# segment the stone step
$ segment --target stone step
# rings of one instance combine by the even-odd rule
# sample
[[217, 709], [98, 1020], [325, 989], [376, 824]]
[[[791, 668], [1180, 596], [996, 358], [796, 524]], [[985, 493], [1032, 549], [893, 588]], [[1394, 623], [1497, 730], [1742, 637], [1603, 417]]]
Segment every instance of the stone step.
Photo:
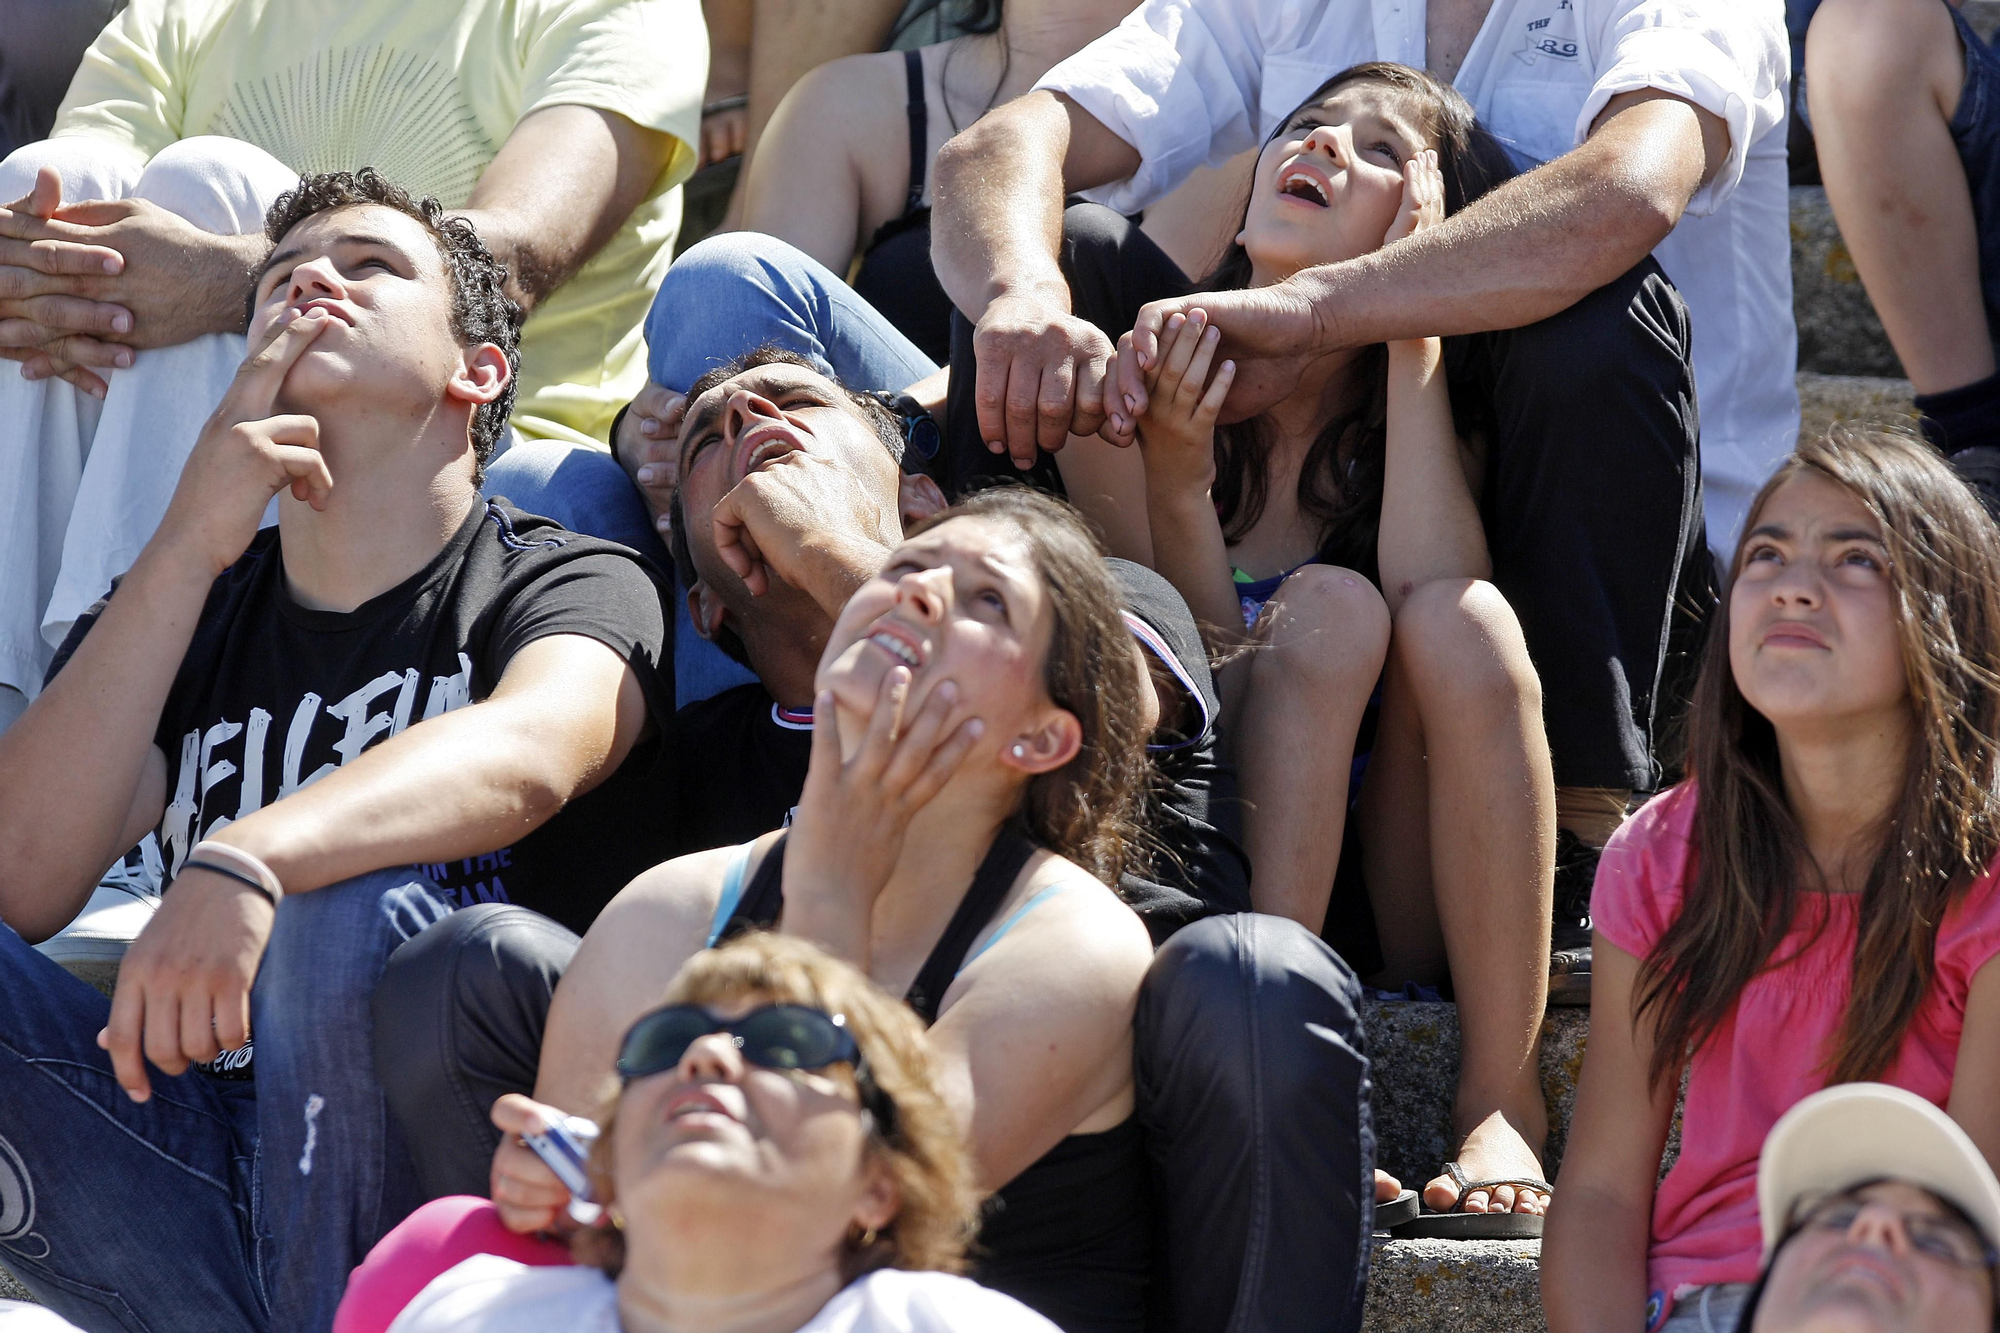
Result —
[[1916, 424], [1912, 385], [1907, 379], [1851, 375], [1831, 375], [1802, 371], [1795, 377], [1801, 404], [1801, 439], [1817, 435], [1835, 422], [1853, 420], [1894, 424], [1914, 429]]
[[1540, 1241], [1377, 1240], [1374, 1250], [1362, 1333], [1537, 1333], [1546, 1333], [1539, 1291]]
[[34, 1297], [4, 1268], [0, 1268], [0, 1300], [11, 1300], [27, 1302], [34, 1302]]

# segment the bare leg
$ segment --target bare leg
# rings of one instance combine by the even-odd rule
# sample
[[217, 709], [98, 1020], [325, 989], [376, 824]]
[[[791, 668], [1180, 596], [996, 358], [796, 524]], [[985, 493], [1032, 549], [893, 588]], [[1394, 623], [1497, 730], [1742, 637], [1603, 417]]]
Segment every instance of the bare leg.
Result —
[[1245, 843], [1254, 871], [1251, 902], [1257, 911], [1290, 917], [1316, 933], [1323, 928], [1343, 836], [1355, 736], [1382, 667], [1388, 639], [1388, 612], [1379, 594], [1363, 576], [1339, 567], [1312, 565], [1289, 576], [1266, 605], [1258, 624], [1257, 645], [1223, 672], [1225, 722], [1245, 804]]
[[1857, 270], [1899, 357], [1919, 394], [1936, 393], [1987, 378], [1996, 369], [1979, 278], [1977, 234], [1965, 173], [1948, 128], [1964, 83], [1964, 57], [1951, 16], [1940, 0], [1825, 0], [1813, 19], [1807, 46], [1808, 96], [1825, 188]]
[[[1461, 1027], [1461, 1071], [1453, 1118], [1464, 1169], [1472, 1179], [1541, 1175], [1539, 1151], [1548, 1127], [1537, 1065], [1538, 1037], [1546, 1001], [1555, 824], [1552, 768], [1542, 723], [1540, 689], [1517, 619], [1497, 589], [1482, 581], [1444, 581], [1419, 587], [1395, 614], [1381, 724], [1361, 803], [1365, 863], [1386, 955], [1432, 969], [1438, 943], [1421, 939], [1424, 930], [1437, 930], [1454, 979]], [[1547, 1197], [1506, 1187], [1468, 1196], [1465, 1211], [1542, 1212]], [[1443, 1210], [1458, 1203], [1453, 1185], [1442, 1175], [1425, 1186], [1426, 1203]]]

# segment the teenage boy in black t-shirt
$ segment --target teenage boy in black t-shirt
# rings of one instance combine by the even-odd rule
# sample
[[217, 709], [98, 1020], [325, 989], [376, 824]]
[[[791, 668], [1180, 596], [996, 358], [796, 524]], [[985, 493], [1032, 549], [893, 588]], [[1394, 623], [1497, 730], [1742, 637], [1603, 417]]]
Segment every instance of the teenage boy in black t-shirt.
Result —
[[[511, 406], [520, 313], [504, 292], [506, 275], [467, 224], [364, 173], [309, 177], [274, 206], [266, 227], [275, 246], [251, 296], [250, 355], [195, 445], [165, 519], [132, 570], [64, 645], [61, 669], [0, 745], [0, 1144], [12, 1166], [39, 1186], [0, 1255], [40, 1298], [86, 1328], [324, 1331], [354, 1263], [415, 1201], [410, 1169], [376, 1083], [369, 1002], [388, 955], [465, 901], [521, 901], [581, 924], [632, 869], [658, 857], [639, 803], [660, 747], [654, 718], [666, 629], [652, 577], [632, 554], [479, 499], [478, 478]], [[156, 917], [130, 949], [111, 1004], [24, 944], [55, 932], [81, 907], [106, 864], [153, 828], [175, 874]], [[278, 528], [256, 531], [275, 494]]]

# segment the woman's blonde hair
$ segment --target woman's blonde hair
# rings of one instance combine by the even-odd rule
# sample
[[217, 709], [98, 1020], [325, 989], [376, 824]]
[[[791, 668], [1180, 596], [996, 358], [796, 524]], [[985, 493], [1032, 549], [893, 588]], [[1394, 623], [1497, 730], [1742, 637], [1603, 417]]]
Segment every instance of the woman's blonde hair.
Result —
[[[669, 985], [661, 1003], [714, 1006], [747, 1000], [802, 1005], [845, 1016], [873, 1082], [893, 1110], [889, 1125], [873, 1124], [864, 1152], [890, 1172], [900, 1203], [894, 1218], [872, 1236], [850, 1233], [841, 1268], [846, 1281], [881, 1267], [956, 1272], [964, 1270], [966, 1252], [977, 1229], [979, 1202], [969, 1151], [957, 1121], [940, 1092], [932, 1053], [922, 1023], [907, 1006], [886, 994], [857, 969], [802, 940], [759, 932], [692, 956]], [[624, 1263], [623, 1235], [609, 1223], [580, 1231], [571, 1246], [578, 1261], [617, 1276]], [[602, 1129], [589, 1162], [593, 1188], [601, 1200], [614, 1198], [616, 1116], [620, 1093], [598, 1118]]]

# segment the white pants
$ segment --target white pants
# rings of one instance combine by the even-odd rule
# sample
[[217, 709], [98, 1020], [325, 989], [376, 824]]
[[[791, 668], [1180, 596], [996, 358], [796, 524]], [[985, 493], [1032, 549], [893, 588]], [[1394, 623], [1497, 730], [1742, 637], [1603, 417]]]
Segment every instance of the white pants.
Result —
[[[51, 656], [80, 613], [106, 592], [112, 579], [129, 568], [160, 522], [189, 451], [246, 353], [242, 335], [209, 333], [179, 346], [138, 352], [131, 368], [100, 370], [109, 387], [102, 402], [60, 380], [26, 381], [14, 362], [0, 362], [0, 684], [34, 697]], [[28, 144], [0, 162], [0, 203], [25, 197], [43, 165], [62, 173], [64, 200], [143, 198], [217, 235], [258, 232], [276, 196], [298, 184], [298, 175], [266, 152], [242, 141], [207, 136], [178, 141], [140, 168], [126, 149], [77, 136]]]

